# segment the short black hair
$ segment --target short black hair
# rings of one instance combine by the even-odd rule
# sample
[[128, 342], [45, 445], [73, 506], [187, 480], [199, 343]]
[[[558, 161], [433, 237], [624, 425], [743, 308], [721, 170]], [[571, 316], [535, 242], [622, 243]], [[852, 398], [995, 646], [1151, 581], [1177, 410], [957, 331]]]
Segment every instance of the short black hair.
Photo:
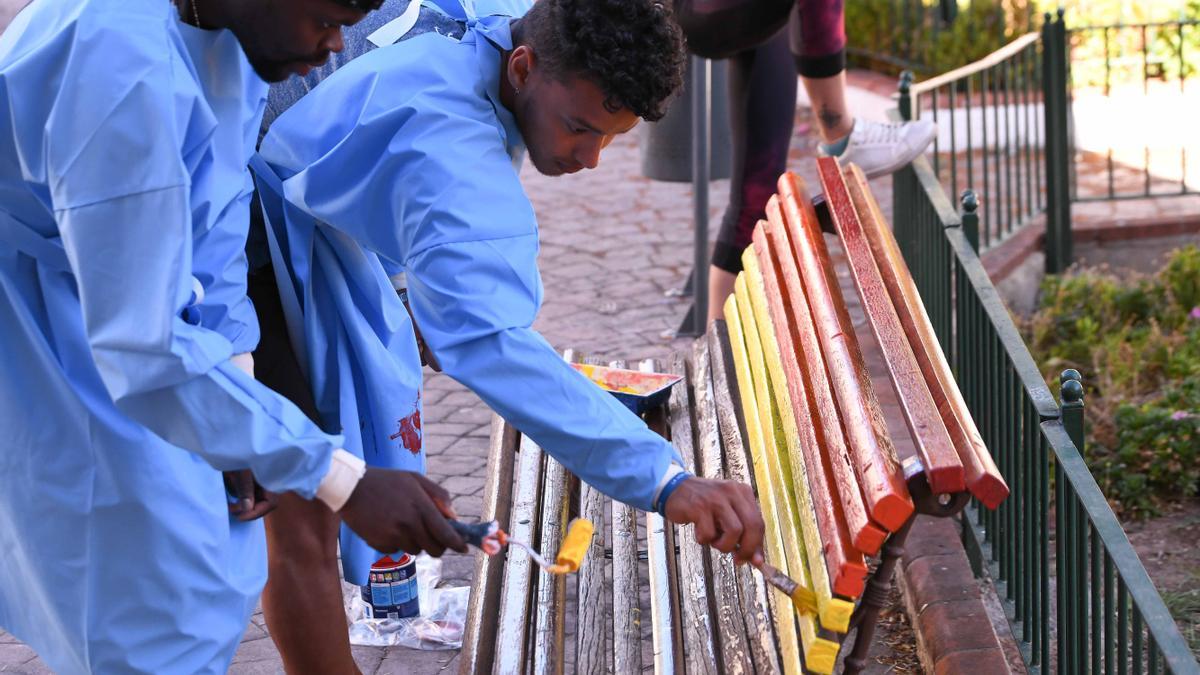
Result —
[[580, 76], [599, 86], [606, 96], [606, 105], [610, 110], [627, 109], [647, 121], [657, 121], [664, 115], [669, 101], [682, 86], [686, 55], [682, 33], [669, 7], [660, 0], [538, 0], [518, 23], [515, 38], [533, 49], [539, 63], [552, 77]]

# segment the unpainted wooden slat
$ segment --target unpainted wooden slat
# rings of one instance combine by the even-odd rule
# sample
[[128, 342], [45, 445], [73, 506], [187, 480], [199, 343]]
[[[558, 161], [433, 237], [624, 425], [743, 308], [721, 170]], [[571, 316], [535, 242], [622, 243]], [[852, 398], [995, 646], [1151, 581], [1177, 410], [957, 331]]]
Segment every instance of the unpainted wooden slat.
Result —
[[[753, 673], [742, 614], [739, 605], [736, 573], [732, 556], [709, 546], [708, 551], [712, 588], [710, 602], [716, 618], [716, 633], [723, 674], [728, 675], [748, 675]], [[696, 414], [698, 475], [705, 478], [724, 479], [721, 438], [715, 406], [707, 337], [702, 335], [693, 343], [693, 380], [694, 403]]]
[[[506, 550], [506, 561], [493, 672], [499, 675], [521, 672], [526, 662], [530, 620], [529, 608], [534, 586], [534, 564], [526, 552], [509, 546]], [[543, 451], [527, 436], [521, 436], [520, 446], [510, 523], [507, 531], [513, 538], [527, 542], [536, 542], [537, 512], [543, 464]]]
[[859, 345], [842, 298], [818, 221], [803, 180], [789, 171], [779, 178], [779, 200], [785, 219], [817, 329], [831, 382], [844, 423], [859, 485], [872, 520], [894, 533], [908, 521], [915, 509], [907, 490], [902, 470], [866, 370]]
[[577, 584], [576, 675], [601, 675], [606, 670], [605, 645], [605, 635], [610, 631], [604, 596], [605, 574], [605, 537], [604, 496], [587, 483], [580, 483], [580, 515], [594, 524], [593, 539], [583, 565], [579, 568]]
[[[533, 675], [562, 674], [564, 667], [564, 639], [566, 592], [566, 576], [551, 573], [539, 567], [536, 571], [537, 583], [534, 606], [534, 649], [532, 663]], [[560, 547], [569, 517], [570, 495], [567, 489], [569, 474], [557, 460], [547, 455], [544, 460], [545, 464], [542, 490], [539, 547], [545, 556], [554, 556]]]
[[819, 158], [817, 162], [818, 171], [832, 218], [848, 258], [852, 278], [861, 298], [873, 333], [879, 343], [890, 378], [895, 386], [901, 409], [915, 444], [931, 489], [936, 494], [961, 492], [965, 490], [963, 467], [936, 406], [886, 288], [867, 241], [857, 212], [851, 199], [839, 164], [835, 158]]
[[[731, 480], [754, 486], [744, 431], [745, 425], [740, 413], [740, 396], [730, 344], [729, 331], [725, 320], [718, 320], [711, 325], [708, 335], [715, 403], [727, 477]], [[768, 599], [768, 588], [761, 575], [753, 572], [750, 566], [737, 567], [738, 596], [752, 662], [756, 672], [763, 674], [781, 672]]]
[[[775, 291], [768, 283], [768, 294], [777, 296], [787, 309], [789, 350], [784, 353], [786, 368], [793, 359], [802, 369], [802, 376], [808, 396], [809, 412], [821, 444], [819, 449], [814, 447], [810, 459], [821, 463], [826, 484], [841, 506], [840, 510], [855, 549], [867, 555], [877, 555], [882, 545], [887, 532], [870, 521], [846, 443], [842, 422], [831, 387], [805, 288], [801, 280], [778, 201], [773, 198], [767, 208], [768, 222], [760, 228], [766, 238], [779, 282]], [[760, 253], [760, 263], [765, 259]]]
[[[705, 568], [703, 547], [696, 542], [694, 525], [675, 525], [679, 565], [680, 631], [682, 635], [685, 672], [717, 673], [713, 628], [709, 613], [707, 574]], [[672, 355], [668, 370], [671, 374], [682, 375], [684, 379], [673, 387], [668, 403], [668, 416], [673, 444], [682, 457], [684, 469], [694, 474], [696, 470], [694, 442], [695, 438], [690, 371], [690, 365], [684, 354], [677, 352]]]
[[788, 459], [795, 480], [801, 482], [795, 489], [808, 491], [814, 511], [813, 516], [824, 564], [829, 574], [833, 594], [857, 598], [865, 587], [866, 567], [863, 555], [853, 545], [837, 493], [828, 476], [812, 414], [811, 402], [794, 346], [797, 336], [790, 326], [794, 318], [788, 315], [784, 289], [779, 282], [779, 271], [767, 238], [765, 222], [754, 231], [752, 246], [745, 253], [742, 259], [753, 258], [757, 261], [752, 269], [746, 269], [752, 302], [761, 328], [771, 334], [762, 336], [768, 366], [775, 388], [775, 395], [783, 413]]
[[[495, 653], [496, 633], [503, 579], [504, 557], [490, 556], [477, 551], [474, 569], [474, 582], [469, 600], [459, 670], [460, 675], [477, 675], [490, 672]], [[520, 433], [498, 415], [493, 415], [481, 521], [495, 520], [504, 523], [509, 523], [513, 493], [513, 475]]]
[[[634, 507], [615, 501], [610, 501], [612, 522], [613, 663], [615, 673], [636, 673], [642, 670], [642, 658], [640, 642], [640, 610], [639, 605], [637, 513]], [[608, 365], [623, 369], [626, 365], [621, 361], [613, 361]]]
[[[676, 552], [676, 542], [673, 525], [660, 517], [652, 520], [647, 513], [646, 525], [647, 541], [647, 572], [664, 576], [666, 580], [667, 594], [662, 600], [662, 609], [652, 607], [652, 615], [663, 611], [669, 615], [670, 627], [660, 627], [659, 632], [665, 639], [661, 649], [671, 649], [671, 664], [661, 664], [662, 671], [678, 670], [680, 664], [684, 664], [683, 633], [680, 629], [679, 588], [679, 562]], [[667, 405], [650, 408], [643, 416], [649, 429], [667, 440], [671, 441], [671, 428], [667, 415]], [[657, 359], [645, 359], [637, 367], [644, 372], [664, 372], [664, 365]], [[652, 577], [651, 597], [660, 597]], [[650, 637], [654, 641], [654, 627], [660, 624], [655, 620]], [[662, 557], [660, 564], [658, 553], [661, 545]], [[661, 542], [655, 542], [661, 531]], [[654, 651], [658, 651], [658, 647], [654, 646]]]
[[[785, 559], [783, 570], [801, 585], [810, 589], [820, 596], [829, 594], [828, 577], [824, 578], [824, 592], [820, 591], [811, 573], [798, 511], [797, 496], [793, 492], [790, 471], [780, 460], [785, 442], [780, 414], [772, 393], [772, 388], [747, 284], [746, 273], [738, 275], [735, 285], [735, 303], [727, 303], [726, 308], [734, 307], [734, 316], [738, 318], [745, 347], [747, 366], [745, 381], [749, 386], [739, 386], [741, 393], [753, 389], [754, 416], [744, 405], [743, 409], [749, 429], [752, 418], [759, 427], [760, 446], [753, 458], [758, 485], [769, 485], [779, 517], [778, 523]], [[838, 644], [820, 637], [817, 632], [820, 625], [816, 616], [791, 605], [790, 598], [779, 598], [775, 608], [777, 620], [791, 609], [798, 615], [800, 645], [807, 668], [817, 673], [831, 670], [838, 650]], [[816, 567], [823, 573], [823, 564]], [[739, 385], [744, 382], [739, 374]], [[785, 669], [789, 665], [785, 656]], [[828, 608], [830, 601], [824, 600]]]
[[963, 465], [966, 483], [973, 496], [990, 509], [995, 509], [1009, 495], [1009, 488], [996, 466], [967, 406], [935, 333], [914, 281], [893, 234], [859, 167], [851, 165], [844, 170], [851, 196], [861, 220], [872, 252], [925, 378]]

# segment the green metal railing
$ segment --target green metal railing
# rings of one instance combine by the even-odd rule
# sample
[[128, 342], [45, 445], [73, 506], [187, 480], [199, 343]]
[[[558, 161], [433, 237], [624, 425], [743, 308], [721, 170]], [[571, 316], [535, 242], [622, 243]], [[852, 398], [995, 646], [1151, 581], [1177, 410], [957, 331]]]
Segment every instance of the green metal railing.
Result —
[[979, 61], [913, 85], [911, 73], [902, 75], [899, 93], [899, 108], [902, 119], [916, 119], [925, 115], [939, 125], [939, 135], [933, 145], [933, 172], [952, 194], [958, 194], [960, 186], [977, 186], [983, 224], [979, 245], [989, 248], [1044, 215], [1046, 226], [1046, 271], [1053, 274], [1064, 270], [1071, 261], [1068, 120], [1065, 31], [1060, 11], [1056, 16], [1046, 15], [1041, 31], [1027, 33]]
[[1082, 458], [1082, 387], [1077, 373], [1065, 373], [1062, 408], [1056, 402], [979, 259], [980, 214], [974, 194], [964, 193], [962, 216], [956, 211], [927, 159], [921, 158], [894, 176], [894, 218], [896, 235], [943, 347], [954, 368], [969, 408], [1011, 489], [1011, 497], [994, 512], [973, 505], [964, 516], [964, 536], [979, 565], [990, 570], [1029, 669], [1038, 673], [1200, 673], [1197, 663]]
[[[1074, 108], [1076, 95], [1090, 92], [1091, 106], [1110, 108], [1132, 95], [1149, 96], [1153, 91], [1162, 101], [1162, 107], [1187, 107], [1188, 81], [1200, 65], [1200, 20], [1181, 21], [1075, 27], [1066, 32], [1071, 57], [1065, 61], [1070, 105]], [[1190, 148], [1176, 138], [1161, 140], [1155, 148], [1148, 139], [1162, 131], [1145, 120], [1132, 120], [1117, 136], [1125, 150], [1119, 158], [1112, 141], [1085, 152], [1076, 150], [1074, 134], [1070, 137], [1072, 165], [1071, 201], [1094, 201], [1194, 194], [1198, 192], [1196, 178], [1189, 179], [1188, 157]], [[1082, 186], [1078, 179], [1081, 165], [1103, 161], [1102, 179]]]

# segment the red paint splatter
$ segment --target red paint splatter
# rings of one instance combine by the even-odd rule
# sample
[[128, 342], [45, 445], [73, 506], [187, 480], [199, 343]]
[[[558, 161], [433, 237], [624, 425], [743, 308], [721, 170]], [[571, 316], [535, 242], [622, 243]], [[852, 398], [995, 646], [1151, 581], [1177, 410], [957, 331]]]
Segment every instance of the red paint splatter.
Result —
[[421, 451], [422, 445], [420, 394], [414, 407], [414, 411], [409, 415], [398, 420], [398, 431], [388, 437], [391, 440], [401, 439], [402, 446], [416, 456]]

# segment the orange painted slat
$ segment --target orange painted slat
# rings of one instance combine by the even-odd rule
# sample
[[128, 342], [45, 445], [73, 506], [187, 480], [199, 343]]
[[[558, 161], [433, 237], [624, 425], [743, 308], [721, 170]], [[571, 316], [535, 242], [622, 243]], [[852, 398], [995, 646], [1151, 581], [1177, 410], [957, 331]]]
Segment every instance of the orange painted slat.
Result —
[[865, 177], [857, 166], [851, 165], [843, 170], [852, 200], [860, 217], [871, 250], [915, 354], [923, 374], [963, 465], [966, 484], [973, 496], [990, 509], [995, 509], [1009, 495], [1009, 489], [995, 464], [976, 426], [938, 341], [917, 288], [892, 232], [867, 184]]
[[850, 264], [853, 280], [861, 298], [873, 332], [878, 341], [891, 379], [896, 389], [901, 409], [914, 441], [931, 489], [936, 495], [965, 491], [964, 469], [928, 388], [875, 261], [837, 160], [829, 157], [817, 159], [818, 172], [832, 218]]
[[915, 511], [898, 460], [864, 366], [860, 348], [851, 326], [816, 216], [802, 180], [788, 171], [779, 180], [779, 199], [806, 290], [834, 394], [843, 417], [850, 453], [866, 507], [873, 521], [890, 531], [897, 531]]
[[794, 329], [795, 322], [788, 312], [785, 291], [779, 279], [780, 271], [766, 232], [767, 223], [760, 222], [753, 235], [752, 243], [762, 276], [772, 326], [779, 348], [784, 384], [789, 394], [786, 400], [791, 410], [781, 410], [781, 414], [794, 417], [799, 453], [791, 457], [792, 463], [803, 462], [804, 470], [793, 469], [794, 476], [807, 481], [823, 548], [822, 552], [835, 593], [855, 597], [860, 593], [866, 570], [863, 554], [854, 547], [836, 490], [831, 481], [825, 462], [821, 460], [822, 448], [814, 422], [810, 398], [797, 356], [798, 335]]
[[[832, 503], [834, 515], [840, 524], [839, 534], [849, 542], [853, 550], [868, 555], [878, 554], [887, 532], [870, 522], [845, 444], [840, 415], [830, 390], [824, 360], [812, 322], [810, 311], [777, 201], [772, 201], [768, 211], [769, 222], [760, 224], [754, 236], [754, 245], [765, 277], [770, 269], [773, 278], [767, 280], [768, 292], [772, 299], [772, 313], [780, 316], [775, 329], [786, 327], [787, 335], [779, 335], [780, 343], [792, 346], [783, 356], [789, 379], [798, 379], [792, 399], [799, 407], [795, 415], [811, 419], [815, 443], [804, 443], [805, 457], [811, 466], [820, 466], [819, 470], [809, 469], [824, 485], [814, 487], [814, 499], [817, 491], [827, 493]], [[799, 399], [798, 390], [807, 393], [804, 400]]]

